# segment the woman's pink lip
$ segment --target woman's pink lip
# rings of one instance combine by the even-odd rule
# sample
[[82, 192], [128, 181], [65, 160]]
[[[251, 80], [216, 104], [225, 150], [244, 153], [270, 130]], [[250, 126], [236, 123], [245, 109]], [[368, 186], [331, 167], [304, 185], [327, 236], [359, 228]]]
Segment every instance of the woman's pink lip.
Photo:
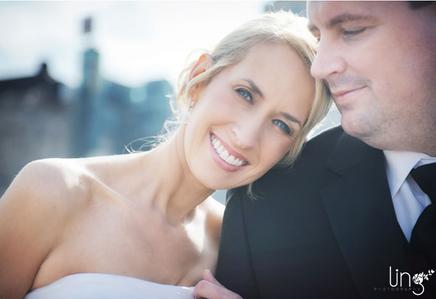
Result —
[[213, 158], [218, 165], [224, 170], [230, 172], [234, 172], [239, 170], [248, 164], [249, 163], [246, 163], [240, 166], [237, 166], [231, 165], [225, 161], [219, 156], [214, 147], [212, 143], [212, 135], [216, 138], [218, 137], [212, 133], [210, 133], [210, 143], [209, 141], [210, 146], [210, 150]]
[[244, 166], [234, 166], [229, 164], [220, 158], [213, 147], [212, 143], [210, 141], [210, 148], [212, 155], [213, 158], [218, 165], [224, 170], [230, 172], [234, 172], [240, 169]]
[[247, 158], [246, 158], [241, 154], [232, 149], [229, 145], [216, 135], [214, 133], [210, 132], [210, 135], [219, 140], [219, 141], [230, 154], [236, 158], [237, 158], [245, 162], [247, 163], [245, 164], [249, 164]]

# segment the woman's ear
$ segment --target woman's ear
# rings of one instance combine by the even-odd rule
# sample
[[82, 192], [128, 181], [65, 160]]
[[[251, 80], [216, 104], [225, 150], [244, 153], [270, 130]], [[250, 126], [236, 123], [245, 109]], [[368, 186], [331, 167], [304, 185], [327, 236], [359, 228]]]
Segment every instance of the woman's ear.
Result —
[[[189, 81], [193, 79], [197, 76], [204, 72], [208, 69], [213, 65], [213, 60], [211, 55], [204, 53], [199, 58], [193, 66], [190, 73], [189, 77]], [[191, 102], [192, 108], [194, 104], [197, 100], [199, 96], [199, 94], [204, 86], [204, 85], [200, 84], [199, 86], [198, 84], [191, 88], [191, 89], [189, 93], [189, 97], [191, 98]]]
[[213, 65], [213, 60], [210, 54], [205, 53], [201, 55], [197, 61], [193, 66], [190, 73], [189, 80], [191, 80], [208, 69]]

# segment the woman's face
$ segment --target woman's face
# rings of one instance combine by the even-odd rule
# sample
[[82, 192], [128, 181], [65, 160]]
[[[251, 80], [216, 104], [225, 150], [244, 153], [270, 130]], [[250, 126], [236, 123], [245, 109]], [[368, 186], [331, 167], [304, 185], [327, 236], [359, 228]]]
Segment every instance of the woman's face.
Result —
[[248, 184], [259, 178], [283, 158], [293, 144], [297, 135], [308, 116], [314, 95], [314, 81], [298, 56], [289, 46], [269, 43], [257, 45], [250, 50], [241, 62], [225, 69], [212, 79], [209, 84], [198, 91], [193, 110], [185, 129], [184, 146], [187, 163], [192, 173], [202, 184], [211, 189], [228, 189]]

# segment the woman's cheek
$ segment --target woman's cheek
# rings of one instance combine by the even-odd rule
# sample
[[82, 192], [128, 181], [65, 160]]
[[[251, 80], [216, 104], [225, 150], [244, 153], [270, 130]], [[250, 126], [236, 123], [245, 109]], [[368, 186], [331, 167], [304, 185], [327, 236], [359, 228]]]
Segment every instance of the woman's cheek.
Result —
[[271, 147], [270, 146], [269, 152], [270, 150], [271, 161], [270, 163], [274, 165], [284, 158], [284, 157], [289, 151], [293, 145], [294, 142], [289, 137], [285, 136], [276, 136], [275, 140], [272, 140], [268, 143], [271, 145], [276, 145]]
[[238, 100], [242, 101], [242, 99], [238, 99], [235, 95], [227, 92], [221, 92], [214, 98], [212, 106], [213, 106], [213, 113], [222, 115], [227, 117], [232, 115], [239, 114], [243, 111], [241, 103], [242, 102], [238, 102]]

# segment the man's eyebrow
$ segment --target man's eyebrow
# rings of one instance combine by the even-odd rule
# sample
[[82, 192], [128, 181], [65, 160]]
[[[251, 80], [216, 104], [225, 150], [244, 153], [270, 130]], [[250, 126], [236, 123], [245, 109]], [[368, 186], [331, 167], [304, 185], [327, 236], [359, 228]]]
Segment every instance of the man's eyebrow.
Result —
[[250, 79], [244, 78], [245, 79], [241, 79], [245, 81], [249, 84], [251, 89], [261, 97], [263, 98], [264, 96], [262, 92], [259, 87], [255, 84], [255, 82]]
[[280, 114], [285, 118], [290, 121], [296, 123], [300, 126], [301, 129], [302, 125], [302, 124], [300, 120], [299, 120], [295, 117], [290, 114], [289, 114], [285, 112], [281, 112]]
[[[372, 16], [366, 15], [362, 15], [347, 13], [343, 13], [329, 20], [326, 26], [329, 30], [330, 29], [334, 27], [343, 23], [357, 21], [372, 21], [376, 20], [376, 18]], [[318, 27], [313, 24], [314, 23], [309, 23], [308, 25], [308, 29], [313, 33], [317, 32], [319, 31]]]
[[327, 28], [331, 28], [343, 23], [355, 21], [374, 21], [376, 18], [372, 16], [366, 15], [361, 15], [355, 14], [345, 13], [337, 16], [331, 19], [327, 24]]

